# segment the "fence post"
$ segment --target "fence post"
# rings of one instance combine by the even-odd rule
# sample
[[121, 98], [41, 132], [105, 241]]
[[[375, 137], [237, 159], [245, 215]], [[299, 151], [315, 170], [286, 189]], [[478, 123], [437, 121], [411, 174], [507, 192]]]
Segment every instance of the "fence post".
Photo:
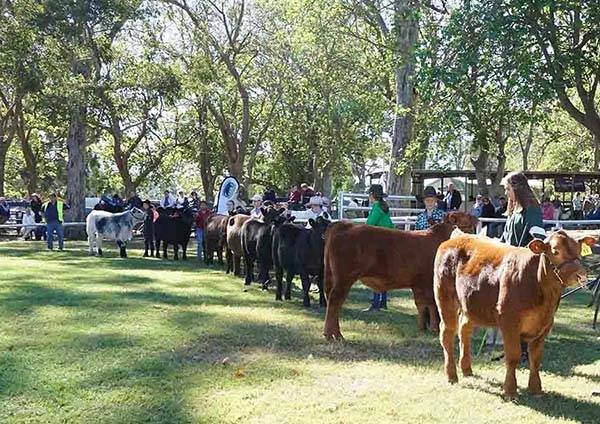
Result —
[[480, 221], [478, 221], [476, 230], [476, 234], [479, 235], [482, 229], [483, 225], [484, 224]]
[[338, 218], [340, 221], [343, 220], [344, 216], [344, 192], [341, 192], [339, 196], [340, 200], [339, 201], [338, 214]]
[[405, 221], [404, 230], [406, 231], [410, 231], [411, 228], [410, 223], [409, 221]]

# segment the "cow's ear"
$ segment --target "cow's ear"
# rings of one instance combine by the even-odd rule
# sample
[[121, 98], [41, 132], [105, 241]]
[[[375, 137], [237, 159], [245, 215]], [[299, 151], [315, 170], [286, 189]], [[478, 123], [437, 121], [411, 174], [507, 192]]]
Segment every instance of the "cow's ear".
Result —
[[583, 237], [578, 240], [580, 244], [584, 244], [590, 247], [594, 246], [596, 242], [596, 240], [594, 237], [588, 236], [584, 236], [586, 237]]
[[545, 252], [547, 248], [547, 246], [545, 242], [539, 239], [533, 239], [528, 245], [528, 247], [534, 254], [539, 255]]
[[309, 218], [309, 220], [308, 221], [311, 227], [314, 227], [316, 224], [315, 220], [313, 218]]
[[329, 212], [323, 212], [322, 216], [324, 220], [325, 220], [329, 221], [331, 218], [329, 214], [327, 213]]
[[445, 217], [445, 221], [451, 224], [452, 225], [458, 225], [458, 219], [455, 213], [448, 213]]

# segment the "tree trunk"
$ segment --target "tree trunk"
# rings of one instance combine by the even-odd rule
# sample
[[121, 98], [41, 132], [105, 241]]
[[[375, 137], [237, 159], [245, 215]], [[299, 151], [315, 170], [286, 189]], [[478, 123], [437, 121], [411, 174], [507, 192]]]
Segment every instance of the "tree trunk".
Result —
[[85, 221], [85, 204], [86, 182], [86, 149], [87, 145], [86, 134], [86, 108], [82, 106], [74, 109], [71, 114], [69, 131], [67, 141], [68, 158], [67, 179], [67, 201], [70, 207], [70, 212], [71, 220], [80, 222]]
[[31, 146], [30, 141], [31, 131], [26, 130], [26, 126], [24, 113], [22, 99], [18, 99], [15, 108], [16, 132], [20, 142], [25, 162], [25, 171], [23, 177], [24, 177], [29, 195], [37, 190], [38, 173], [37, 166], [37, 158]]
[[5, 189], [4, 185], [5, 181], [5, 174], [6, 156], [9, 148], [13, 140], [15, 129], [14, 120], [13, 122], [8, 114], [4, 116], [0, 122], [0, 196], [5, 196]]
[[1, 144], [0, 142], [0, 196], [4, 196], [5, 194], [5, 186], [4, 188], [5, 180], [5, 171], [6, 157], [9, 145], [10, 144], [2, 142]]
[[487, 182], [489, 158], [489, 153], [482, 147], [476, 160], [472, 161], [472, 163], [475, 169], [476, 180], [478, 185], [478, 194], [488, 195], [489, 193]]
[[596, 171], [600, 170], [600, 133], [594, 133], [593, 135], [594, 147], [594, 170]]
[[[392, 138], [391, 159], [388, 180], [388, 194], [409, 194], [411, 189], [410, 184], [411, 165], [402, 163], [407, 148], [413, 136], [414, 116], [414, 90], [412, 79], [415, 70], [412, 55], [418, 36], [418, 19], [417, 6], [412, 0], [396, 0], [394, 6], [395, 10], [394, 14], [395, 48], [395, 59], [399, 67], [395, 70], [396, 102]], [[400, 165], [404, 169], [399, 169]]]

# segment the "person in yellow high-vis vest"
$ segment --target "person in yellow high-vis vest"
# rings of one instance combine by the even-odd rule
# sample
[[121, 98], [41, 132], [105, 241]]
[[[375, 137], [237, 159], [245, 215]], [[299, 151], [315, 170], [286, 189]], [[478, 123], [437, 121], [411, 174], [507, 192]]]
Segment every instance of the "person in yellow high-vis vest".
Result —
[[47, 246], [49, 250], [53, 250], [53, 235], [55, 231], [58, 239], [58, 247], [61, 252], [64, 246], [63, 225], [63, 211], [64, 205], [63, 201], [59, 199], [55, 193], [50, 194], [50, 200], [43, 205], [44, 217], [46, 222], [47, 234]]

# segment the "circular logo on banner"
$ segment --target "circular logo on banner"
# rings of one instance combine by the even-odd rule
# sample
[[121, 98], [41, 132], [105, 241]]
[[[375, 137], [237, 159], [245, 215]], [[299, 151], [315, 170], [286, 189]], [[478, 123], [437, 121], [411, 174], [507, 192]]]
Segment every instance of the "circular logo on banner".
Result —
[[226, 197], [228, 198], [232, 198], [235, 192], [236, 186], [235, 188], [235, 183], [232, 181], [230, 181], [226, 183], [226, 184], [223, 188], [223, 192]]

